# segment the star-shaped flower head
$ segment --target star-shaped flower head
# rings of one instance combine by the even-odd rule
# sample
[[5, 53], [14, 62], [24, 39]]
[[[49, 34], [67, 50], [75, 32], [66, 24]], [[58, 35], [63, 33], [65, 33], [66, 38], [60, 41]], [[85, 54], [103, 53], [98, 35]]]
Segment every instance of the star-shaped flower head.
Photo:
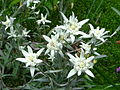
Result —
[[8, 38], [16, 38], [17, 37], [16, 33], [16, 29], [15, 31], [12, 25], [10, 28], [10, 32], [7, 32], [8, 36], [9, 34]]
[[13, 26], [13, 23], [16, 18], [15, 18], [10, 17], [9, 19], [7, 15], [6, 17], [6, 21], [4, 23], [2, 20], [2, 24], [6, 26], [5, 30], [10, 27]]
[[69, 78], [75, 74], [77, 73], [78, 75], [79, 77], [83, 71], [84, 72], [89, 75], [89, 76], [94, 77], [93, 73], [88, 69], [93, 68], [94, 63], [93, 65], [92, 61], [94, 58], [94, 56], [92, 56], [88, 58], [87, 58], [84, 56], [85, 54], [82, 48], [81, 51], [80, 57], [77, 56], [77, 54], [75, 54], [75, 58], [73, 55], [69, 54], [66, 55], [68, 55], [70, 59], [69, 58], [70, 62], [74, 65], [74, 67], [69, 73], [67, 77], [68, 78]]
[[[93, 47], [95, 48], [92, 48], [90, 43], [85, 43], [81, 42], [82, 45], [80, 45], [83, 50], [85, 50], [85, 54], [90, 54], [91, 52], [91, 51], [96, 55], [101, 55], [96, 52], [97, 48]], [[92, 49], [94, 50], [91, 50]]]
[[57, 28], [55, 26], [53, 33], [55, 36], [57, 34], [59, 38], [57, 39], [62, 43], [66, 43], [66, 41], [69, 42], [71, 41], [69, 35], [70, 34], [65, 32], [67, 31], [59, 28]]
[[91, 31], [90, 29], [89, 34], [85, 34], [85, 32], [83, 36], [80, 37], [83, 38], [94, 38], [100, 40], [100, 41], [105, 42], [106, 41], [105, 38], [110, 36], [106, 35], [108, 32], [111, 32], [109, 31], [105, 31], [105, 28], [100, 29], [100, 27], [97, 27], [95, 30], [92, 24], [89, 24]]
[[50, 55], [50, 53], [52, 58], [55, 54], [56, 53], [58, 52], [62, 57], [63, 55], [62, 51], [61, 51], [63, 46], [62, 45], [59, 41], [58, 43], [58, 39], [59, 37], [57, 33], [54, 37], [52, 34], [50, 39], [48, 36], [44, 35], [43, 34], [44, 39], [48, 42], [47, 46], [47, 50], [46, 50], [45, 54], [48, 54], [50, 51], [49, 57]]
[[22, 36], [25, 37], [31, 37], [27, 34], [31, 31], [29, 30], [27, 31], [26, 27], [22, 32]]
[[78, 30], [85, 24], [85, 23], [89, 21], [89, 19], [86, 19], [79, 22], [78, 21], [77, 16], [76, 18], [74, 12], [72, 12], [72, 16], [69, 17], [69, 20], [61, 11], [61, 14], [64, 20], [64, 25], [62, 25], [63, 29], [65, 29], [69, 32], [74, 35], [77, 35], [82, 32]]
[[27, 46], [28, 50], [28, 52], [26, 52], [26, 51], [22, 49], [22, 54], [23, 54], [25, 58], [19, 58], [15, 59], [26, 64], [26, 67], [28, 67], [29, 65], [31, 74], [32, 78], [34, 76], [35, 68], [36, 70], [35, 66], [36, 66], [43, 61], [40, 59], [38, 59], [39, 55], [43, 52], [44, 48], [40, 49], [37, 53], [33, 53], [33, 51], [31, 47], [29, 46]]
[[47, 13], [44, 17], [42, 13], [41, 12], [41, 19], [36, 21], [38, 25], [42, 23], [43, 24], [47, 23], [51, 23], [51, 21], [49, 20], [47, 20]]
[[75, 35], [84, 34], [81, 30], [80, 32], [79, 30], [85, 23], [89, 21], [89, 19], [86, 19], [79, 22], [78, 21], [77, 17], [75, 17], [74, 12], [72, 12], [72, 16], [69, 17], [69, 20], [61, 11], [61, 14], [64, 20], [64, 24], [56, 27], [56, 28], [60, 28], [68, 31], [66, 32], [69, 33], [70, 33], [70, 37], [72, 41], [72, 44], [75, 40]]

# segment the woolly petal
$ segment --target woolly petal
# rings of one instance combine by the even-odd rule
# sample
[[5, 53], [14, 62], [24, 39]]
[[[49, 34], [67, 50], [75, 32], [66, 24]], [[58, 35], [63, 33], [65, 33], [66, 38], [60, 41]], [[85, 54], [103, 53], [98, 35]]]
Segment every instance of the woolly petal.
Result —
[[92, 24], [89, 24], [91, 30], [94, 30], [94, 28]]
[[85, 24], [85, 23], [89, 21], [89, 19], [86, 19], [79, 22], [80, 27], [81, 26]]
[[33, 53], [33, 51], [31, 47], [29, 46], [27, 46], [28, 50], [28, 53]]
[[54, 56], [55, 55], [55, 51], [53, 50], [51, 50], [51, 56]]
[[84, 58], [84, 51], [81, 47], [81, 50], [80, 59]]
[[76, 59], [72, 54], [68, 53], [66, 54], [71, 58], [69, 59], [75, 60]]
[[94, 58], [94, 56], [92, 56], [86, 59], [88, 60], [85, 61], [89, 62], [93, 60]]
[[89, 70], [86, 70], [85, 73], [92, 77], [95, 77], [93, 73]]
[[37, 57], [43, 52], [44, 48], [41, 49], [36, 53]]
[[71, 40], [72, 44], [75, 40], [75, 36], [74, 35], [70, 35]]
[[64, 56], [64, 55], [62, 51], [60, 49], [59, 53], [63, 58]]
[[69, 73], [67, 77], [68, 78], [69, 78], [75, 74], [76, 74], [77, 71], [74, 69], [72, 69]]
[[52, 41], [51, 40], [48, 36], [44, 35], [43, 34], [44, 39], [48, 42]]
[[28, 61], [24, 58], [17, 58], [16, 60], [20, 61], [21, 62], [26, 63]]
[[36, 21], [38, 25], [41, 24], [42, 20], [38, 20]]
[[29, 62], [27, 62], [26, 64], [26, 68], [27, 67], [32, 64]]
[[44, 62], [42, 60], [38, 59], [35, 61], [35, 63], [39, 63]]
[[61, 12], [60, 12], [66, 24], [67, 21], [68, 23], [68, 20], [66, 16]]
[[48, 48], [45, 53], [45, 55], [49, 53], [50, 51]]
[[78, 76], [80, 76], [82, 72], [81, 71], [80, 69], [78, 72]]
[[45, 22], [50, 23], [52, 22], [49, 20], [45, 20]]
[[29, 55], [28, 52], [27, 52], [24, 50], [22, 50], [22, 52], [25, 57]]
[[32, 77], [33, 77], [35, 72], [35, 68], [34, 67], [30, 67], [30, 72]]

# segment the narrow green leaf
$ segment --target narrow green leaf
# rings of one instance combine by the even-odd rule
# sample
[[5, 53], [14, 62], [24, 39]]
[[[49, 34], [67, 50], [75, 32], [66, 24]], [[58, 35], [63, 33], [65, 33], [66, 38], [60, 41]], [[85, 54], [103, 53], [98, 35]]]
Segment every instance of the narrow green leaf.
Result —
[[113, 7], [112, 8], [120, 17], [120, 11], [117, 9]]
[[61, 70], [50, 70], [48, 71], [44, 72], [46, 73], [55, 73], [63, 71]]

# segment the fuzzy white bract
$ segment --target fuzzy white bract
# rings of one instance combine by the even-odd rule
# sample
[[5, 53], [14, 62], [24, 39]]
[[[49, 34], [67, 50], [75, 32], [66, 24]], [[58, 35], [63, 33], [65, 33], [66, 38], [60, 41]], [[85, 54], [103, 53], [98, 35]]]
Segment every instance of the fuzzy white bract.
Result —
[[72, 11], [72, 16], [69, 17], [69, 20], [61, 11], [61, 14], [64, 20], [64, 24], [56, 27], [56, 28], [60, 28], [66, 30], [66, 33], [70, 33], [70, 37], [72, 41], [71, 40], [72, 44], [75, 40], [75, 35], [84, 34], [81, 30], [80, 32], [79, 30], [83, 25], [89, 21], [89, 19], [86, 19], [79, 22], [78, 21], [77, 16], [76, 18], [74, 14]]
[[30, 71], [32, 78], [34, 75], [35, 70], [36, 68], [34, 67], [43, 61], [40, 59], [38, 59], [39, 55], [43, 52], [44, 48], [40, 49], [37, 53], [33, 53], [33, 51], [31, 47], [29, 46], [27, 46], [28, 50], [28, 52], [26, 52], [26, 51], [22, 49], [22, 54], [23, 54], [25, 58], [19, 58], [15, 59], [26, 64], [26, 67], [30, 66]]
[[22, 37], [31, 37], [27, 34], [31, 31], [29, 30], [27, 31], [26, 27], [22, 32]]
[[51, 22], [50, 20], [47, 20], [47, 13], [44, 17], [42, 13], [41, 12], [41, 19], [36, 21], [39, 26], [42, 22], [42, 24], [48, 23], [52, 23]]
[[[31, 9], [35, 9], [36, 7], [34, 6], [37, 6], [35, 5], [41, 1], [39, 0], [27, 0], [27, 7], [31, 8]], [[35, 4], [31, 7], [30, 6], [31, 3]], [[33, 7], [34, 7], [34, 8], [33, 8]]]
[[53, 57], [54, 58], [55, 53], [57, 53], [58, 52], [62, 57], [63, 55], [62, 51], [61, 51], [63, 46], [62, 45], [59, 41], [58, 43], [58, 40], [59, 36], [57, 35], [53, 36], [52, 34], [50, 39], [48, 36], [44, 35], [43, 34], [44, 39], [48, 42], [47, 46], [47, 50], [46, 50], [45, 54], [48, 54], [50, 52], [49, 56], [52, 56], [49, 58]]
[[71, 63], [75, 64], [74, 65], [74, 68], [70, 71], [67, 77], [68, 78], [69, 78], [75, 74], [77, 73], [79, 77], [80, 74], [81, 75], [82, 72], [84, 72], [89, 75], [89, 76], [94, 77], [93, 73], [88, 69], [93, 68], [94, 63], [93, 65], [92, 61], [94, 58], [94, 56], [92, 56], [88, 58], [84, 57], [85, 54], [82, 48], [81, 51], [80, 57], [77, 56], [77, 54], [75, 54], [75, 58], [73, 55], [69, 54], [66, 55], [68, 55], [70, 59], [69, 59]]
[[65, 41], [70, 42], [71, 41], [69, 35], [70, 34], [65, 31], [67, 30], [61, 30], [63, 29], [57, 28], [55, 26], [53, 33], [53, 34], [58, 35], [59, 38], [57, 39], [63, 44], [67, 42]]
[[[80, 38], [94, 38], [103, 42], [105, 42], [105, 38], [110, 36], [106, 35], [109, 31], [105, 31], [105, 28], [100, 29], [100, 27], [97, 27], [95, 30], [94, 27], [93, 28], [92, 24], [89, 24], [91, 31], [90, 29], [89, 34], [85, 34]], [[94, 41], [93, 40], [93, 42], [94, 42]]]
[[[96, 49], [97, 51], [97, 48], [92, 48], [91, 45], [92, 44], [86, 43], [81, 42], [82, 45], [80, 45], [82, 49], [83, 48], [85, 50], [85, 54], [87, 54], [91, 53], [91, 49], [93, 49], [94, 53]], [[96, 53], [97, 53], [97, 52], [96, 51]]]
[[2, 24], [6, 26], [5, 30], [10, 27], [13, 26], [13, 23], [16, 18], [10, 17], [9, 19], [8, 16], [6, 16], [6, 21], [4, 23], [2, 20]]
[[12, 25], [10, 28], [10, 32], [7, 32], [8, 36], [9, 34], [8, 39], [11, 38], [16, 38], [17, 37], [16, 33], [16, 29], [15, 31]]

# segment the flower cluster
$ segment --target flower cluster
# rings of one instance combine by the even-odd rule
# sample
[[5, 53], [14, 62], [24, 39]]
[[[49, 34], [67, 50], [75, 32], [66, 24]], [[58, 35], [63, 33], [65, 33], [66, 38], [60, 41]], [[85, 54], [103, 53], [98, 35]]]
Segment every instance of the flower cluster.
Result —
[[[63, 23], [62, 25], [58, 25], [52, 29], [51, 34], [50, 36], [44, 35], [43, 34], [43, 38], [47, 41], [46, 49], [47, 48], [44, 55], [48, 55], [49, 57], [48, 59], [52, 60], [54, 63], [54, 59], [57, 58], [56, 55], [59, 54], [63, 60], [67, 55], [69, 57], [70, 65], [70, 66], [73, 65], [73, 69], [69, 72], [67, 78], [69, 78], [77, 73], [78, 77], [79, 76], [84, 72], [89, 75], [89, 76], [94, 77], [94, 74], [89, 70], [95, 65], [94, 60], [96, 56], [102, 56], [98, 53], [97, 52], [97, 46], [101, 45], [102, 44], [108, 39], [105, 38], [110, 37], [107, 35], [109, 31], [105, 31], [105, 29], [103, 28], [101, 29], [98, 27], [95, 29], [92, 24], [89, 24], [90, 29], [88, 33], [88, 34], [82, 31], [84, 30], [81, 30], [82, 26], [88, 22], [90, 20], [88, 19], [84, 19], [86, 20], [79, 21], [75, 15], [73, 11], [72, 14], [69, 18], [69, 20], [61, 11], [61, 15], [63, 18]], [[37, 53], [33, 53], [33, 52], [30, 46], [28, 46], [28, 52], [21, 48], [20, 49], [25, 57], [26, 58], [17, 58], [16, 60], [20, 61], [21, 62], [26, 63], [26, 67], [30, 66], [30, 68], [31, 76], [33, 77], [37, 65], [43, 61], [37, 58], [42, 53], [43, 49], [40, 49]], [[47, 23], [51, 23], [51, 21], [49, 20], [47, 20], [47, 13], [44, 17], [42, 13], [41, 14], [41, 19], [36, 21], [38, 25], [44, 24], [42, 25], [44, 25]], [[12, 29], [10, 33], [7, 34], [11, 35], [7, 38], [13, 37], [16, 37], [15, 33], [17, 33], [13, 30]], [[28, 33], [30, 32], [25, 30], [27, 29], [23, 30], [23, 34], [22, 35], [26, 37], [29, 37]], [[29, 7], [29, 4], [28, 5]], [[72, 55], [73, 54], [75, 55]]]
[[[69, 78], [74, 75], [74, 74], [78, 72], [78, 76], [81, 75], [82, 72], [84, 72], [90, 76], [93, 77], [95, 76], [93, 74], [89, 69], [93, 68], [94, 64], [94, 62], [93, 61], [96, 55], [99, 56], [100, 56], [100, 54], [96, 52], [97, 48], [97, 46], [103, 44], [106, 40], [106, 38], [110, 36], [106, 35], [109, 31], [105, 31], [105, 29], [104, 28], [100, 29], [98, 26], [96, 29], [91, 25], [93, 24], [89, 24], [90, 28], [89, 34], [87, 34], [81, 30], [82, 26], [89, 21], [89, 19], [81, 20], [83, 21], [78, 21], [77, 16], [76, 18], [74, 12], [72, 12], [72, 14], [69, 18], [69, 20], [61, 11], [61, 14], [63, 18], [63, 25], [58, 25], [54, 28], [52, 32], [51, 37], [45, 36], [47, 35], [43, 35], [44, 39], [48, 42], [47, 47], [47, 51], [46, 49], [45, 55], [47, 54], [49, 55], [49, 59], [52, 59], [52, 61], [56, 58], [55, 56], [56, 54], [60, 54], [63, 58], [65, 56], [66, 52], [67, 51], [68, 51], [67, 54], [68, 55], [70, 59], [69, 60], [74, 66], [74, 67], [69, 73], [67, 77], [68, 78]], [[79, 49], [79, 51], [75, 50], [72, 50], [75, 54], [75, 56], [69, 53], [71, 52], [68, 48], [68, 44], [74, 49]], [[76, 43], [79, 44], [74, 47], [72, 46]], [[84, 40], [84, 39], [88, 39], [89, 40]], [[80, 56], [78, 55], [79, 53], [80, 55]], [[74, 51], [78, 51], [76, 52], [75, 52]]]

